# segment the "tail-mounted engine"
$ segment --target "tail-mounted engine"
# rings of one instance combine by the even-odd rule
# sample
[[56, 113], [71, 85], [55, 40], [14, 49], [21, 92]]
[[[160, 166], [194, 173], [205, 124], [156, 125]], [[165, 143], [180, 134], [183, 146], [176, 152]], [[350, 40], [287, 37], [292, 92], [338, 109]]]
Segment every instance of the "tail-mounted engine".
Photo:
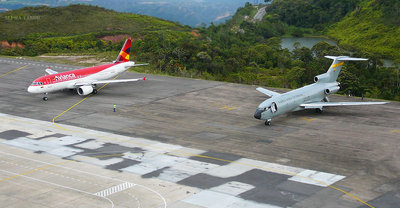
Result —
[[314, 81], [315, 83], [320, 82], [328, 82], [329, 78], [329, 75], [325, 73], [314, 77]]
[[326, 95], [332, 94], [338, 92], [340, 88], [339, 86], [333, 86], [331, 87], [324, 90], [324, 91]]

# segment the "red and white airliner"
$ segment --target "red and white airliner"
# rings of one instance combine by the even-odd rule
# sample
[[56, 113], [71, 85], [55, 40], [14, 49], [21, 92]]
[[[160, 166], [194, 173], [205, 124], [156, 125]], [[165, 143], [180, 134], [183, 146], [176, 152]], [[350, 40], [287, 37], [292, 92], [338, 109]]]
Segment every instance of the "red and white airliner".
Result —
[[76, 89], [79, 95], [87, 95], [91, 93], [96, 94], [97, 92], [96, 86], [99, 84], [140, 81], [146, 79], [146, 77], [134, 79], [123, 79], [113, 80], [110, 79], [132, 67], [147, 65], [149, 64], [135, 64], [135, 62], [129, 60], [131, 45], [131, 39], [127, 39], [120, 52], [117, 58], [113, 63], [104, 65], [68, 71], [59, 73], [50, 69], [45, 70], [48, 75], [40, 77], [34, 80], [27, 90], [30, 93], [44, 93], [43, 100], [48, 100], [47, 94], [51, 92], [58, 91], [65, 89]]

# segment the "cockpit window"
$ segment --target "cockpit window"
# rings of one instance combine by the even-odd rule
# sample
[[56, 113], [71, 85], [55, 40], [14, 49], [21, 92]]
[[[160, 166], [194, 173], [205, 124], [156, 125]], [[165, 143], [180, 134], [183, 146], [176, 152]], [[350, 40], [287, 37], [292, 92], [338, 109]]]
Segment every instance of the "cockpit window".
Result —
[[43, 85], [43, 83], [41, 82], [34, 82], [30, 85]]

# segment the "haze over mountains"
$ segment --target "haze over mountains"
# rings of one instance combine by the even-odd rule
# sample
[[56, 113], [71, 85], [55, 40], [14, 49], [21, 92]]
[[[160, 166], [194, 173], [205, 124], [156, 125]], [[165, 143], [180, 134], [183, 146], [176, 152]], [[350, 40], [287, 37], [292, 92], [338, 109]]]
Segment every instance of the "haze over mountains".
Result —
[[3, 11], [7, 9], [15, 9], [27, 6], [38, 6], [42, 5], [53, 6], [62, 6], [81, 3], [95, 5], [122, 12], [128, 12], [153, 16], [172, 21], [178, 22], [184, 25], [199, 26], [204, 23], [208, 26], [211, 22], [220, 23], [231, 17], [236, 12], [237, 8], [244, 6], [247, 1], [252, 3], [256, 2], [263, 3], [263, 0], [182, 0], [0, 0], [0, 11]]

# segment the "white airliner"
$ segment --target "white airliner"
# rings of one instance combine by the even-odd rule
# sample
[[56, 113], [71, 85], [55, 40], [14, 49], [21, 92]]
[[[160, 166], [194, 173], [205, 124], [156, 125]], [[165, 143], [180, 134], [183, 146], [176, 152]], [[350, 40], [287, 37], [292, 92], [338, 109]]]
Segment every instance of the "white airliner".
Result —
[[346, 56], [325, 56], [326, 58], [333, 59], [333, 63], [332, 64], [326, 73], [314, 77], [314, 84], [308, 85], [282, 94], [266, 89], [259, 87], [256, 90], [270, 97], [259, 105], [254, 115], [255, 119], [265, 120], [265, 125], [271, 125], [271, 119], [282, 114], [294, 111], [309, 109], [314, 109], [318, 112], [322, 112], [323, 107], [346, 106], [372, 105], [389, 103], [387, 102], [329, 102], [328, 95], [335, 93], [340, 89], [340, 84], [336, 81], [343, 65], [345, 61], [365, 61], [369, 59], [348, 57]]
[[124, 79], [112, 80], [112, 78], [125, 71], [131, 67], [147, 65], [149, 64], [135, 64], [135, 62], [129, 60], [131, 45], [131, 39], [127, 39], [120, 52], [117, 58], [113, 63], [104, 65], [68, 71], [59, 73], [50, 69], [45, 70], [48, 75], [40, 77], [34, 80], [27, 90], [30, 93], [43, 93], [44, 95], [43, 100], [48, 100], [47, 93], [58, 91], [65, 89], [76, 89], [79, 95], [87, 95], [91, 93], [96, 94], [97, 90], [96, 88], [97, 84], [127, 82], [131, 82], [145, 80], [146, 77], [134, 79]]

